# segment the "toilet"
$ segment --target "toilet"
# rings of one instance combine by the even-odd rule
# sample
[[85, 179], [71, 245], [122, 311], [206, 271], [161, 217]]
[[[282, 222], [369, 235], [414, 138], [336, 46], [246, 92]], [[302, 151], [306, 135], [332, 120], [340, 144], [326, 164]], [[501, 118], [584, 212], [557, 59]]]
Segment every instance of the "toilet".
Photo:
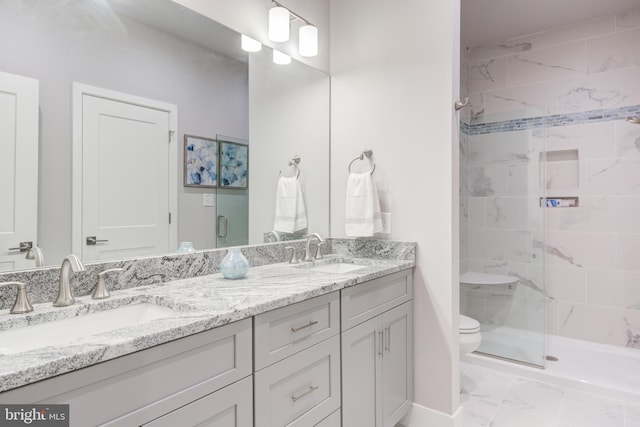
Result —
[[459, 315], [459, 353], [461, 357], [478, 349], [481, 342], [480, 323], [476, 320], [470, 317], [463, 315]]

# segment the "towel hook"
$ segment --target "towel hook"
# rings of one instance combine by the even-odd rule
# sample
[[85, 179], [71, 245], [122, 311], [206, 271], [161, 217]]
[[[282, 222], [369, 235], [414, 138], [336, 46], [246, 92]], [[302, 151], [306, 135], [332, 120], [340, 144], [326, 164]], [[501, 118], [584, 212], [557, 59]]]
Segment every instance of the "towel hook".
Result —
[[[298, 165], [299, 164], [301, 159], [299, 155], [295, 155], [288, 163], [288, 166], [293, 166], [296, 170], [296, 178], [299, 178], [300, 174], [300, 169]], [[280, 176], [282, 176], [282, 172], [280, 170]]]
[[[373, 153], [371, 149], [365, 149], [359, 156], [355, 158], [349, 163], [348, 168], [349, 173], [351, 173], [351, 167], [353, 163], [357, 160], [364, 160], [364, 157], [367, 157], [371, 163], [371, 157]], [[372, 163], [372, 167], [369, 173], [371, 174], [375, 171], [376, 165], [375, 163]]]

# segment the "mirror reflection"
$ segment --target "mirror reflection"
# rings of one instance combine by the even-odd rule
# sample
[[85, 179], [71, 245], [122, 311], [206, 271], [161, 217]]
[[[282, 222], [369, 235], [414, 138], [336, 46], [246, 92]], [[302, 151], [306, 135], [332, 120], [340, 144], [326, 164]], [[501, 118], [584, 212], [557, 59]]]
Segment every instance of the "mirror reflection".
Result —
[[[273, 64], [271, 48], [248, 54], [240, 49], [240, 34], [168, 0], [126, 2], [117, 0], [94, 2], [20, 0], [0, 2], [0, 96], [0, 271], [55, 265], [69, 253], [80, 254], [85, 262], [171, 253], [187, 240], [197, 250], [259, 242], [303, 235], [308, 229], [328, 234], [329, 136], [329, 76], [296, 61], [286, 66]], [[309, 226], [295, 234], [273, 233], [279, 178], [291, 176], [290, 158], [301, 157], [299, 178]], [[217, 141], [217, 152], [199, 153], [198, 161], [216, 159], [219, 181], [242, 182], [228, 177], [244, 175], [244, 184], [223, 186], [185, 186], [185, 134]]]

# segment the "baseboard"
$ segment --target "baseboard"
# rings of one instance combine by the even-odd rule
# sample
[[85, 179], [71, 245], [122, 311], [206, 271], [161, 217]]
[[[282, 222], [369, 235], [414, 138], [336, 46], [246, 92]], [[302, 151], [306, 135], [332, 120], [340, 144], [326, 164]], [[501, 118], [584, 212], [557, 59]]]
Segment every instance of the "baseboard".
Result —
[[459, 407], [457, 411], [452, 415], [450, 415], [413, 403], [411, 410], [408, 415], [401, 420], [400, 425], [407, 427], [463, 427], [463, 408]]

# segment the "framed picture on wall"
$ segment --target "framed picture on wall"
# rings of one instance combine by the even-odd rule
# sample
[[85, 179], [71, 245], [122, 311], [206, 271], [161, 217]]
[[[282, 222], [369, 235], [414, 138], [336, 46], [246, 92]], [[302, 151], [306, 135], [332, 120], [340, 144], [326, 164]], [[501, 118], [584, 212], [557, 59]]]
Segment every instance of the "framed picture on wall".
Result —
[[219, 141], [220, 158], [219, 188], [227, 188], [246, 189], [248, 186], [248, 145], [225, 141]]
[[184, 135], [184, 187], [216, 188], [218, 185], [218, 142], [214, 139], [189, 135]]

